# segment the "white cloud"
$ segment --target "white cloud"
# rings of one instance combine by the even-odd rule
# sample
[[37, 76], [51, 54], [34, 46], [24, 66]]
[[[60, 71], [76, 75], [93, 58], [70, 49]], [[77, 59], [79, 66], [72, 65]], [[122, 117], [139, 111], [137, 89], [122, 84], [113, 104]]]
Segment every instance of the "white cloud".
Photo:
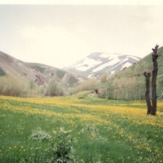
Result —
[[[51, 25], [37, 27], [32, 25], [28, 25], [24, 27], [23, 27], [21, 31], [22, 38], [24, 39], [24, 43], [25, 41], [28, 48], [28, 53], [33, 54], [35, 55], [29, 57], [34, 59], [35, 61], [37, 57], [37, 61], [53, 65], [60, 67], [64, 66], [67, 61], [67, 64], [72, 63], [72, 58], [76, 57], [77, 59], [77, 54], [80, 53], [78, 49], [81, 47], [81, 43], [80, 38], [76, 38], [74, 34], [71, 30], [69, 30], [62, 26], [49, 26]], [[44, 57], [39, 57], [41, 56], [46, 56]], [[42, 60], [39, 59], [44, 59]]]
[[67, 31], [64, 27], [60, 26], [62, 27], [56, 27], [48, 25], [49, 26], [43, 26], [37, 27], [32, 25], [28, 25], [24, 27], [23, 27], [22, 31], [20, 32], [22, 32], [22, 36], [26, 39], [32, 40], [36, 40], [40, 42], [46, 43], [47, 45], [46, 41], [48, 40], [48, 44], [52, 41], [58, 42], [59, 41], [64, 41], [65, 43], [65, 39], [63, 39], [63, 37], [66, 38], [70, 37], [69, 33]]
[[163, 7], [147, 6], [115, 6], [86, 6], [46, 5], [6, 5], [1, 6], [0, 15], [0, 19], [2, 20], [0, 33], [1, 37], [0, 38], [1, 50], [15, 57], [24, 61], [39, 62], [59, 67], [66, 66], [79, 60], [93, 52], [117, 53], [140, 56], [144, 56], [150, 53], [151, 48], [157, 44], [162, 46], [163, 38], [162, 39], [163, 31]]

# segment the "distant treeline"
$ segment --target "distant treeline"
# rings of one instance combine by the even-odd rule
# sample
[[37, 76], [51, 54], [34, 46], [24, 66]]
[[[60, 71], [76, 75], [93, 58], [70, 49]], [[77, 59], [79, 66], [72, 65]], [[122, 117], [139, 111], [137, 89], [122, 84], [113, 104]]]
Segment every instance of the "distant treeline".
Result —
[[[102, 86], [102, 87], [98, 89], [103, 91], [99, 91], [99, 96], [103, 98], [113, 99], [118, 100], [138, 100], [145, 99], [145, 79], [143, 73], [146, 72], [152, 72], [152, 64], [151, 60], [152, 55], [150, 53], [148, 56], [142, 59], [142, 60], [128, 68], [125, 69], [113, 75], [110, 75], [107, 80], [104, 83], [105, 86]], [[157, 86], [157, 93], [158, 99], [163, 91], [163, 48], [159, 48], [158, 67]]]

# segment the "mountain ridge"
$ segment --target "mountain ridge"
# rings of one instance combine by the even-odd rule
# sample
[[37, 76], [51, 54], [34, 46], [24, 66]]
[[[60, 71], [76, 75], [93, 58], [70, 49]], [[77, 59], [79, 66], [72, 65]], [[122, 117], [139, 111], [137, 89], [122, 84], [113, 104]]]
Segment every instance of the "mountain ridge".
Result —
[[36, 84], [40, 86], [48, 84], [51, 81], [49, 80], [54, 80], [63, 85], [70, 86], [72, 86], [79, 83], [82, 79], [83, 78], [79, 76], [66, 71], [55, 67], [39, 63], [35, 63], [25, 62], [15, 58], [8, 54], [1, 51], [0, 52], [0, 66], [1, 72], [5, 72], [0, 76], [9, 75], [7, 76], [12, 76], [18, 78], [20, 78], [29, 82], [29, 81], [33, 81]]
[[140, 59], [139, 57], [128, 55], [124, 55], [116, 53], [112, 53], [94, 52], [96, 53], [92, 53], [86, 57], [81, 60], [77, 62], [72, 65], [65, 67], [64, 70], [86, 76], [87, 77], [98, 77], [101, 73], [106, 72], [110, 74], [112, 74], [118, 71], [128, 67], [135, 63], [137, 63]]

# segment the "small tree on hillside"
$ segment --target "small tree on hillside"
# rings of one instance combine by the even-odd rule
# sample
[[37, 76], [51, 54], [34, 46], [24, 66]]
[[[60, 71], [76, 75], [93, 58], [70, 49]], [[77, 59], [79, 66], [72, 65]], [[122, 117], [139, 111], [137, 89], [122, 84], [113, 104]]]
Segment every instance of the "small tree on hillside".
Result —
[[101, 82], [103, 83], [107, 82], [108, 78], [108, 74], [107, 73], [103, 73], [100, 78]]

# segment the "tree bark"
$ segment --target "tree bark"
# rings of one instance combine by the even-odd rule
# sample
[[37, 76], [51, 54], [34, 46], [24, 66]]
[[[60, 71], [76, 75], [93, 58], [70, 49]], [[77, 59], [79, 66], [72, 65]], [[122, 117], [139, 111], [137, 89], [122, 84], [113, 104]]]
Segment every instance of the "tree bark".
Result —
[[158, 56], [157, 51], [158, 53], [158, 47], [160, 46], [156, 45], [154, 49], [151, 50], [153, 50], [152, 57], [153, 64], [152, 79], [152, 110], [151, 114], [154, 115], [156, 115], [157, 107], [157, 86], [156, 82], [157, 78], [158, 66], [157, 60]]
[[146, 73], [148, 72], [144, 72], [144, 75], [146, 79], [146, 91], [145, 95], [147, 106], [147, 114], [151, 114], [152, 108], [151, 102], [150, 99], [150, 81], [151, 73], [150, 72]]

